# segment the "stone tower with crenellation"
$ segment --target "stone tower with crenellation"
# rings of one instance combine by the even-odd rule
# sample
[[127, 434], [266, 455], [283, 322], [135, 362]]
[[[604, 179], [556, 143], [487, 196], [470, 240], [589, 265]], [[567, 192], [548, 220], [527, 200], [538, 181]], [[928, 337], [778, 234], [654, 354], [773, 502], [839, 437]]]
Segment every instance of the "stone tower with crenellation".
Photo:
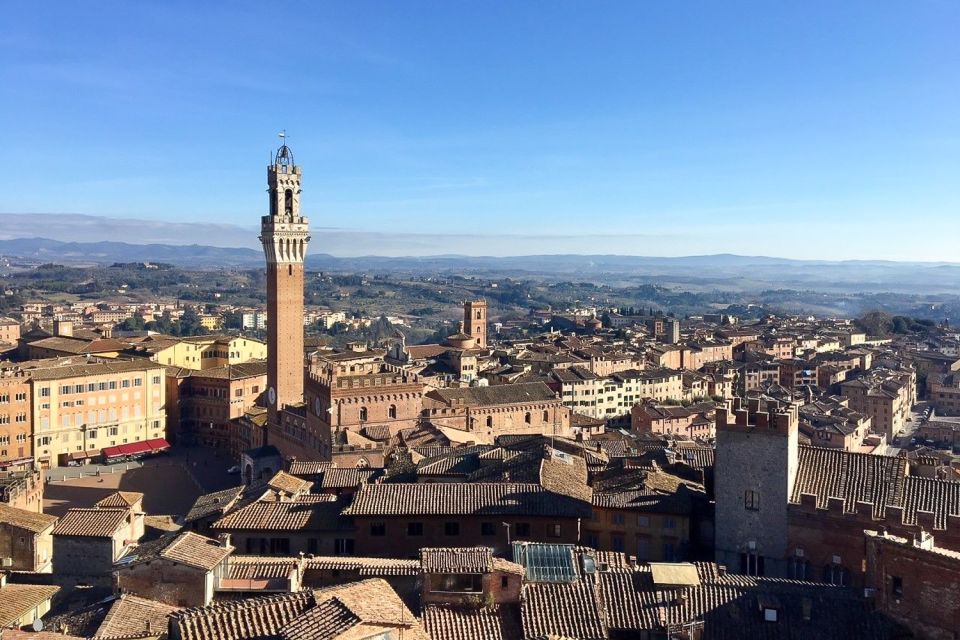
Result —
[[726, 565], [732, 573], [787, 577], [788, 525], [788, 508], [798, 469], [798, 410], [795, 404], [755, 398], [746, 399], [734, 398], [731, 412], [721, 407], [716, 410], [716, 442], [714, 476], [715, 510], [715, 559], [718, 564]]
[[279, 412], [285, 406], [303, 401], [305, 359], [304, 354], [304, 260], [309, 240], [309, 220], [300, 214], [301, 168], [295, 164], [291, 149], [283, 143], [276, 153], [272, 164], [267, 167], [267, 173], [270, 213], [262, 217], [260, 238], [266, 259], [267, 319], [268, 346], [267, 395], [270, 429], [279, 426]]
[[474, 338], [476, 347], [481, 348], [487, 348], [487, 302], [483, 299], [468, 301], [464, 302], [464, 332]]

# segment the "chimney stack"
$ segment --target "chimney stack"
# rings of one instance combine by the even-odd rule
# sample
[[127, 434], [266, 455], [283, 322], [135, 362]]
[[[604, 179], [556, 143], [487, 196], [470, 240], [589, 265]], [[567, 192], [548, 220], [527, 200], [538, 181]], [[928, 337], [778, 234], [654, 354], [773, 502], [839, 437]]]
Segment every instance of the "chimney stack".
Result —
[[231, 534], [227, 533], [222, 533], [218, 535], [219, 543], [221, 547], [226, 548], [231, 546]]
[[55, 319], [53, 322], [53, 330], [54, 336], [61, 337], [73, 337], [73, 322], [68, 320], [63, 320]]

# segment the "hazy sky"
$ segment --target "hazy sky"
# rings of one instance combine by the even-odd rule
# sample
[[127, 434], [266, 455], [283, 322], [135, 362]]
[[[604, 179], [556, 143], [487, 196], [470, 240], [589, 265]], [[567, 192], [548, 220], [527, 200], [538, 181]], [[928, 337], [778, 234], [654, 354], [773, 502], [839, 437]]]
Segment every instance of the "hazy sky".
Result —
[[[163, 220], [255, 225], [266, 208], [265, 166], [279, 130], [286, 127], [297, 162], [304, 167], [304, 209], [315, 225], [356, 231], [450, 233], [457, 242], [411, 247], [410, 253], [523, 253], [571, 251], [672, 255], [729, 252], [799, 257], [960, 260], [960, 3], [953, 0], [896, 2], [496, 2], [342, 1], [338, 2], [21, 2], [5, 4], [0, 25], [0, 213], [77, 213]], [[314, 234], [314, 249], [348, 255], [349, 247], [324, 246], [323, 234]], [[481, 234], [476, 250], [471, 251], [470, 234]]]

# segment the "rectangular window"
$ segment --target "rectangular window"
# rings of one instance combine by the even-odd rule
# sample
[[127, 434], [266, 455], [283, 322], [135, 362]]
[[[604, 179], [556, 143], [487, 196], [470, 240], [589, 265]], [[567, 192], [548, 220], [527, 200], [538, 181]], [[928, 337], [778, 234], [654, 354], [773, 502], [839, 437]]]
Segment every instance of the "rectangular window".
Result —
[[447, 536], [459, 536], [460, 531], [458, 522], [446, 522], [444, 525], [444, 534]]
[[548, 524], [546, 534], [547, 532], [547, 537], [557, 538], [561, 537], [562, 533], [561, 526], [560, 524]]
[[121, 381], [121, 388], [129, 388], [130, 386], [130, 381], [129, 379], [125, 379]]
[[760, 505], [759, 493], [752, 490], [745, 490], [744, 504], [746, 510], [759, 511]]
[[133, 381], [133, 385], [134, 387], [138, 387], [142, 386], [142, 379], [138, 378], [134, 378]]
[[407, 535], [410, 536], [418, 537], [423, 535], [423, 522], [411, 522], [407, 524]]
[[152, 379], [152, 383], [155, 384], [155, 385], [160, 383], [160, 376], [154, 376]]
[[529, 538], [530, 534], [530, 527], [529, 523], [520, 522], [515, 524], [515, 536], [518, 538]]
[[478, 593], [482, 592], [482, 576], [478, 574], [439, 574], [430, 581], [434, 591], [456, 593]]
[[481, 536], [494, 536], [496, 533], [496, 527], [495, 523], [489, 522], [481, 522]]
[[902, 597], [903, 593], [903, 581], [901, 577], [897, 576], [892, 576], [891, 592], [893, 596], [898, 597]]
[[354, 553], [355, 544], [353, 539], [341, 538], [337, 538], [335, 541], [335, 555], [353, 555]]
[[50, 388], [48, 387], [41, 387], [40, 390], [40, 396], [43, 397], [49, 397], [50, 395]]
[[375, 522], [370, 524], [370, 535], [374, 537], [382, 537], [386, 535], [386, 526], [384, 522]]

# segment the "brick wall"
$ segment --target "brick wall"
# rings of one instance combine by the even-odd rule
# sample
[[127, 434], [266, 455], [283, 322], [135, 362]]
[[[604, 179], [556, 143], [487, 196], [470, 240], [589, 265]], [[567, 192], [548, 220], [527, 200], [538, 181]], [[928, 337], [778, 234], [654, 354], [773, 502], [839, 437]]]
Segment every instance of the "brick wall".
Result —
[[875, 602], [878, 609], [909, 628], [920, 637], [930, 640], [955, 640], [960, 629], [960, 556], [948, 554], [915, 546], [912, 540], [893, 540], [885, 536], [866, 532], [866, 560], [868, 583], [875, 591]]

